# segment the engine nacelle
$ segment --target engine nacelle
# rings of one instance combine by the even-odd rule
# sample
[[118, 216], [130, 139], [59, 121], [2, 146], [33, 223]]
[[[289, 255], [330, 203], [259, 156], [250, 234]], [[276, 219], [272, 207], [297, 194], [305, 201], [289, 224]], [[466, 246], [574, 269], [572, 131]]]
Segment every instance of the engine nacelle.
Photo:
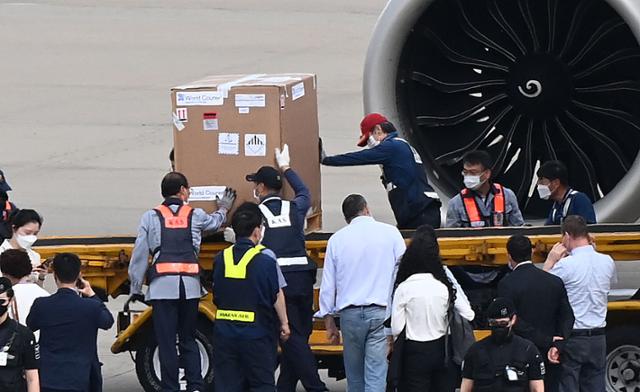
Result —
[[364, 103], [366, 112], [381, 112], [396, 123], [422, 155], [431, 182], [445, 199], [454, 195], [462, 186], [461, 157], [467, 151], [480, 148], [489, 151], [494, 159], [494, 176], [518, 195], [521, 208], [528, 217], [544, 217], [551, 206], [549, 202], [540, 200], [535, 190], [536, 170], [543, 161], [561, 159], [569, 168], [570, 184], [593, 198], [599, 222], [634, 222], [640, 215], [640, 127], [640, 0], [390, 0], [378, 20], [368, 50], [364, 75]]

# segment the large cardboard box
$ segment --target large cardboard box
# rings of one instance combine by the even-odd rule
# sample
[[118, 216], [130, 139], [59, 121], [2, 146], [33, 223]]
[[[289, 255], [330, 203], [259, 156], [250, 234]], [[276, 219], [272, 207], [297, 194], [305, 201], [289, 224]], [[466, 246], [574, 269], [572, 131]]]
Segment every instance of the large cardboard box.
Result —
[[[171, 89], [172, 108], [176, 170], [186, 175], [192, 189], [190, 204], [210, 212], [216, 209], [215, 196], [228, 186], [238, 190], [237, 206], [244, 201], [256, 201], [253, 197], [253, 184], [246, 181], [245, 176], [265, 165], [277, 167], [274, 149], [288, 143], [291, 155], [291, 166], [301, 177], [310, 190], [312, 197], [312, 207], [308, 214], [307, 230], [317, 230], [321, 228], [321, 186], [318, 141], [319, 134], [317, 110], [316, 77], [312, 74], [254, 74], [213, 76]], [[284, 197], [291, 198], [295, 195], [285, 180]]]

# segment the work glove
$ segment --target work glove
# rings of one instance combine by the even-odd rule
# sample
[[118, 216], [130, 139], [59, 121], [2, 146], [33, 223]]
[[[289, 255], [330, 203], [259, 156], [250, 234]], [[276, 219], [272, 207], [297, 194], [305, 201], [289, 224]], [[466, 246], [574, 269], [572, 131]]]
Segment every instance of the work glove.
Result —
[[145, 298], [143, 294], [132, 294], [129, 299], [129, 300], [131, 303], [138, 302], [144, 302]]
[[229, 227], [226, 227], [223, 232], [225, 241], [231, 243], [235, 243], [236, 241], [236, 236], [234, 231], [233, 228]]
[[323, 147], [323, 142], [321, 138], [319, 138], [319, 146], [318, 144], [319, 150], [319, 156], [320, 162], [322, 165], [322, 163], [326, 157], [327, 156]]
[[275, 148], [275, 156], [278, 166], [283, 172], [290, 167], [290, 157], [288, 144], [284, 144], [284, 146], [282, 150], [279, 149], [281, 148]]
[[231, 210], [236, 198], [236, 192], [234, 189], [227, 187], [224, 192], [222, 197], [216, 196], [217, 205], [219, 209], [224, 209], [228, 211]]

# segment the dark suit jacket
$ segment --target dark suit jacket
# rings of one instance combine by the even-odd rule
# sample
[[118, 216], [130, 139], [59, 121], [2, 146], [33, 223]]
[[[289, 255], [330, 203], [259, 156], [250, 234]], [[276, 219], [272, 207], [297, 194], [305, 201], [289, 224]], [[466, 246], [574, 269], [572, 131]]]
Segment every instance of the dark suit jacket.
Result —
[[109, 329], [114, 323], [113, 317], [107, 308], [97, 296], [90, 298], [82, 298], [74, 290], [62, 288], [53, 295], [36, 299], [27, 318], [27, 325], [34, 331], [40, 330], [39, 344], [40, 348], [40, 377], [41, 387], [69, 391], [88, 391], [91, 371], [97, 360], [97, 329]]
[[550, 347], [554, 336], [560, 336], [567, 338], [570, 334], [573, 327], [574, 317], [572, 309], [569, 303], [565, 287], [561, 279], [530, 264], [525, 264], [519, 266], [498, 283], [498, 296], [510, 298], [515, 303], [518, 320], [514, 328], [515, 333], [533, 342], [544, 355]]

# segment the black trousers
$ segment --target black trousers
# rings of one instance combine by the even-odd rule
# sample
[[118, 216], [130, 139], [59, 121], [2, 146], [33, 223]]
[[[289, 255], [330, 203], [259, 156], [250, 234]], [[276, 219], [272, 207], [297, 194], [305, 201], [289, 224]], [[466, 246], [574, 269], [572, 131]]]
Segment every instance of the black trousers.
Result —
[[606, 341], [605, 335], [597, 336], [573, 336], [567, 339], [561, 354], [561, 365], [562, 371], [559, 392], [600, 392], [605, 391]]
[[215, 392], [276, 392], [274, 371], [277, 361], [277, 338], [273, 336], [247, 340], [234, 339], [214, 333], [214, 369], [215, 377], [214, 386]]
[[421, 342], [406, 340], [404, 344], [402, 365], [403, 367], [399, 384], [399, 392], [427, 392], [429, 391], [440, 392], [454, 391], [455, 387], [450, 386], [449, 375], [444, 364], [445, 347], [444, 346], [444, 337], [433, 341]]
[[423, 225], [427, 224], [435, 228], [440, 228], [442, 219], [441, 217], [440, 206], [441, 206], [439, 202], [433, 202], [420, 213], [413, 217], [407, 222], [398, 223], [398, 228], [407, 230], [411, 229], [415, 229]]
[[188, 391], [203, 390], [204, 384], [201, 373], [200, 353], [195, 338], [199, 299], [158, 300], [152, 300], [153, 312], [152, 316], [159, 353], [161, 370], [161, 392], [180, 392], [179, 379], [179, 365], [176, 347], [176, 335], [178, 336], [180, 355], [180, 363], [184, 369]]
[[313, 288], [316, 270], [309, 271], [289, 272], [284, 273], [287, 285], [284, 290], [288, 317], [291, 335], [287, 342], [281, 344], [282, 351], [280, 367], [280, 375], [277, 382], [277, 388], [279, 392], [295, 392], [299, 380], [307, 391], [327, 391], [326, 385], [320, 379], [317, 368], [317, 362], [309, 346], [308, 341], [312, 332], [313, 314]]
[[[546, 373], [544, 379], [545, 392], [558, 392], [561, 373], [561, 365], [552, 364], [545, 360]], [[541, 356], [546, 357], [546, 353], [540, 352]]]

